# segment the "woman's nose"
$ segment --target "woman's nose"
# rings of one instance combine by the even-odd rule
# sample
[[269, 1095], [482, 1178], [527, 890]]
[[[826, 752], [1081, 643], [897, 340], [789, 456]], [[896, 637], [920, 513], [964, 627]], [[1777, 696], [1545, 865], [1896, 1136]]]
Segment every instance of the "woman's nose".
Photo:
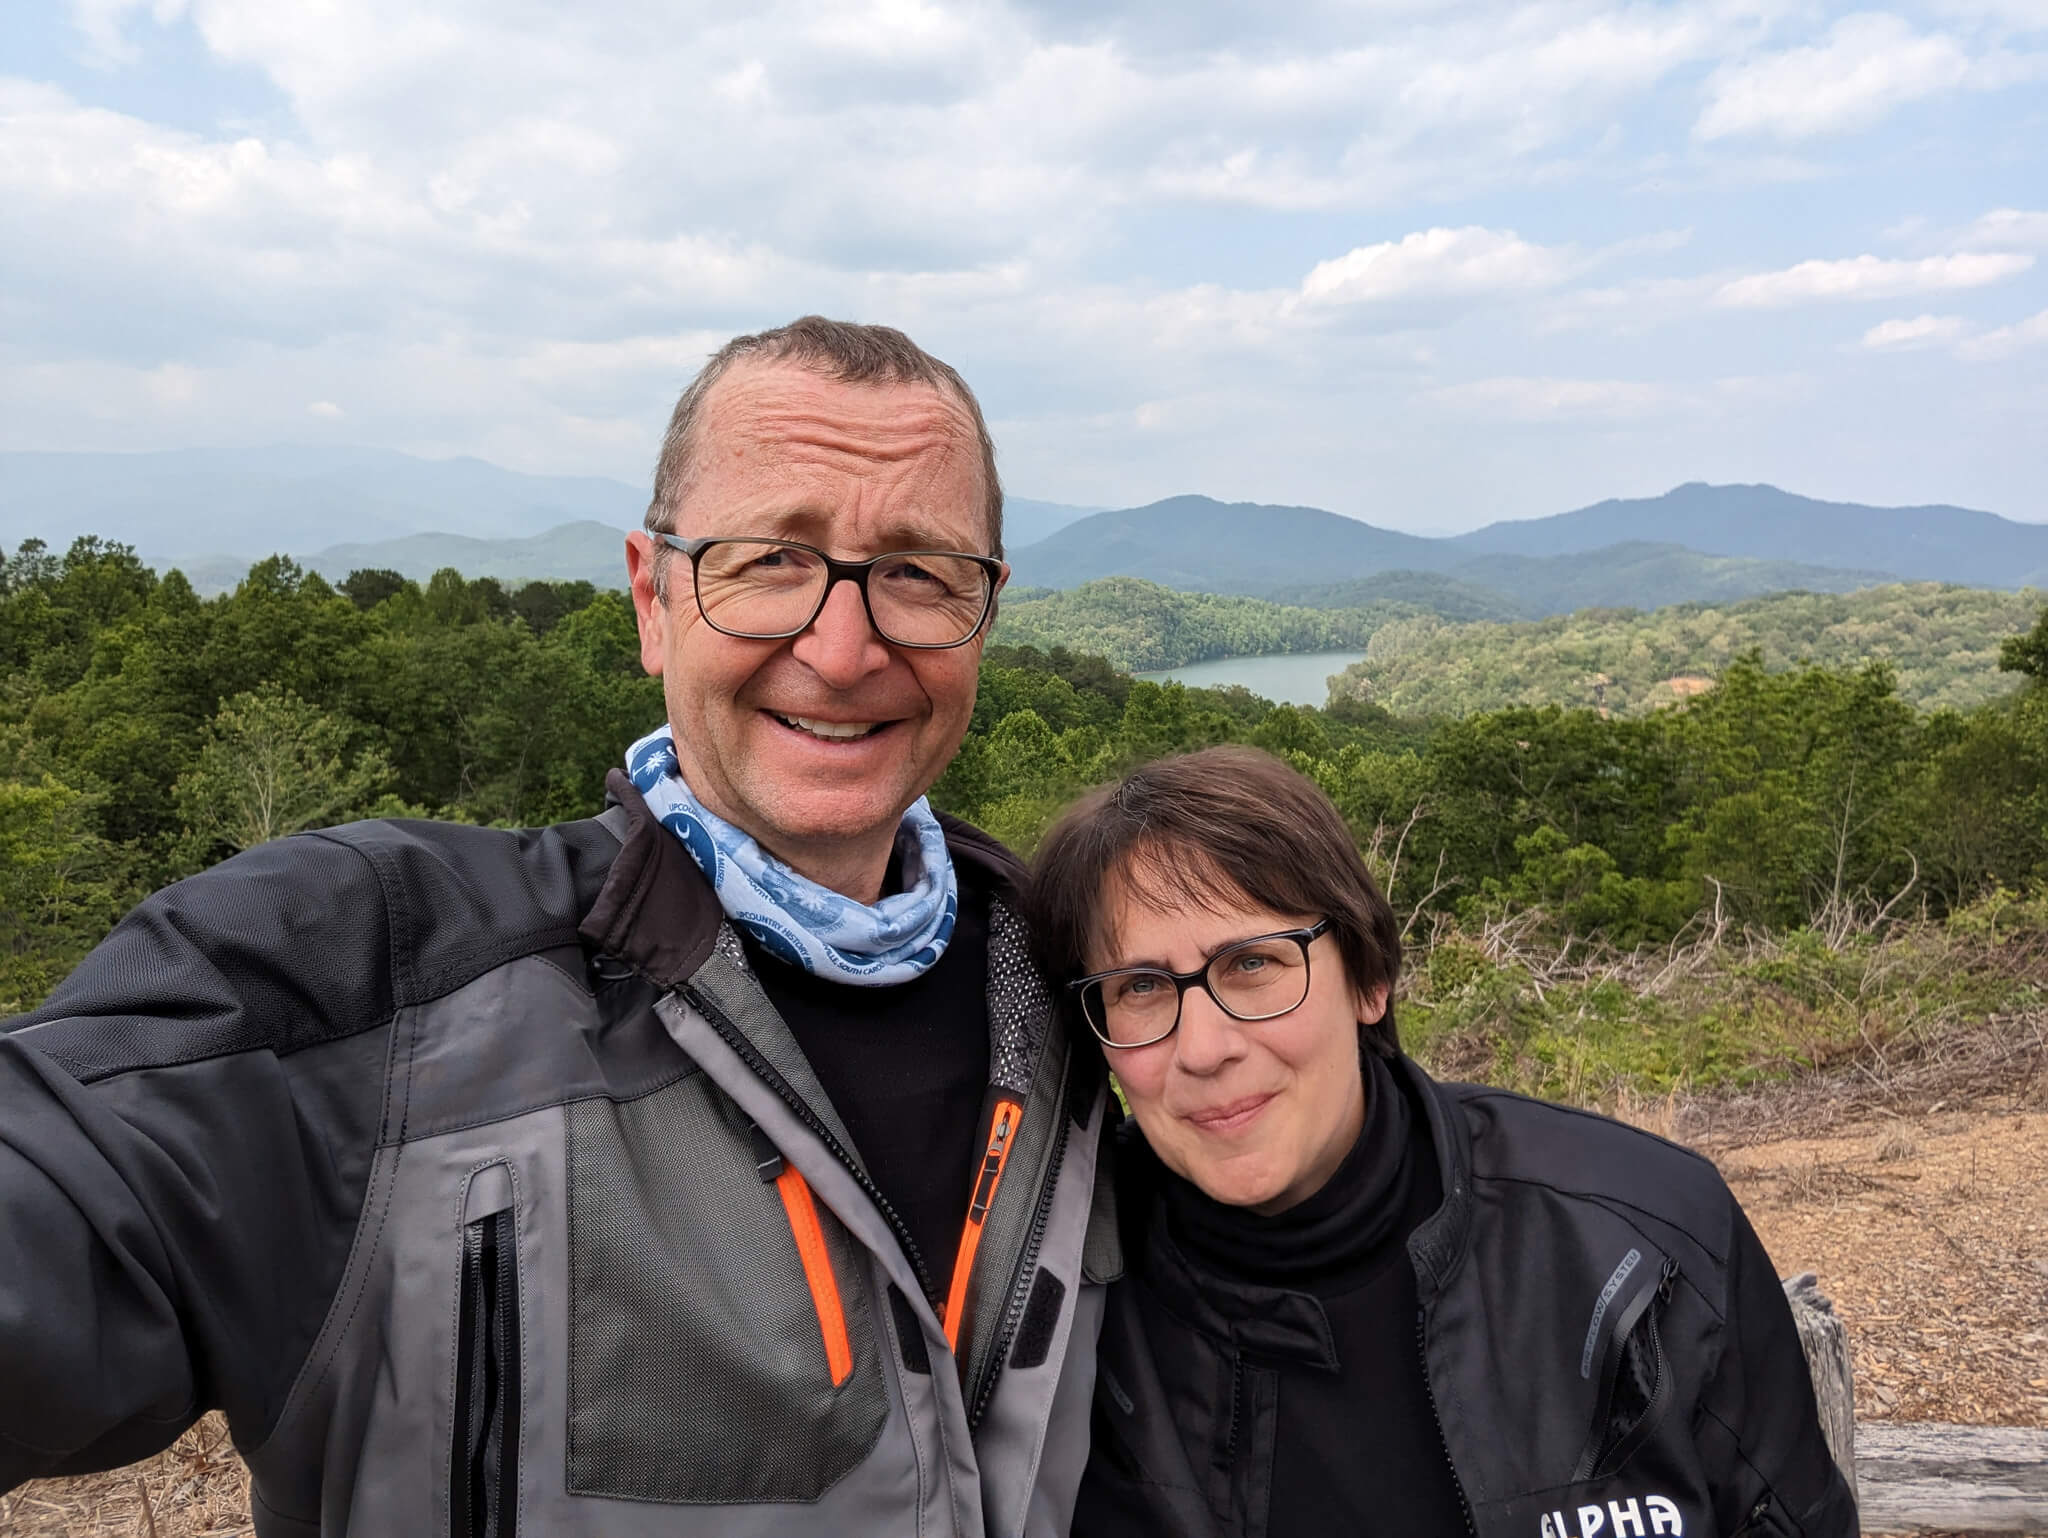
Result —
[[1176, 1033], [1176, 1061], [1186, 1071], [1197, 1074], [1208, 1074], [1243, 1055], [1245, 1025], [1224, 1011], [1204, 988], [1189, 988], [1182, 999], [1181, 1016]]

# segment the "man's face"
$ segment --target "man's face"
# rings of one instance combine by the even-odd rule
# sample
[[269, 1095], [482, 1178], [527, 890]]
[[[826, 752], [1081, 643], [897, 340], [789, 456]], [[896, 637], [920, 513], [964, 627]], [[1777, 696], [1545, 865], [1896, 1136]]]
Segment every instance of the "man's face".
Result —
[[[690, 561], [678, 551], [669, 555], [666, 603], [654, 596], [647, 536], [635, 533], [628, 547], [644, 667], [661, 676], [683, 777], [709, 807], [783, 859], [821, 880], [853, 864], [884, 863], [904, 810], [935, 781], [958, 748], [972, 716], [983, 636], [949, 651], [921, 651], [890, 646], [873, 631], [854, 583], [836, 583], [815, 623], [791, 640], [748, 640], [725, 635], [705, 623], [692, 594]], [[687, 536], [748, 535], [798, 539], [847, 560], [911, 548], [990, 553], [980, 455], [972, 420], [952, 398], [926, 385], [847, 385], [788, 364], [741, 364], [716, 384], [700, 421], [694, 473], [679, 510], [676, 532]], [[859, 736], [827, 738], [794, 723], [872, 727]]]

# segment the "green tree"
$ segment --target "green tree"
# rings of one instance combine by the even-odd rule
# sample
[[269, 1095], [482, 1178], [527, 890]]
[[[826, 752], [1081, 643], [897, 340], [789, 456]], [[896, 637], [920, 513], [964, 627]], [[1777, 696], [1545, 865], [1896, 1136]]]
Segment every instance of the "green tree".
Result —
[[232, 698], [213, 718], [193, 766], [178, 780], [173, 794], [183, 820], [187, 855], [196, 865], [308, 828], [339, 822], [366, 812], [392, 780], [390, 765], [374, 750], [349, 751], [357, 729], [278, 686]]
[[92, 796], [45, 773], [32, 781], [0, 780], [0, 1017], [31, 1008], [106, 933], [126, 905], [131, 892], [121, 851], [94, 831]]
[[360, 609], [372, 609], [381, 603], [404, 592], [413, 585], [398, 571], [387, 569], [360, 569], [352, 571], [339, 585], [339, 591]]
[[2021, 634], [2007, 637], [2001, 644], [1998, 665], [2001, 671], [2020, 673], [2037, 682], [2048, 681], [2048, 606], [2044, 606], [2031, 629]]

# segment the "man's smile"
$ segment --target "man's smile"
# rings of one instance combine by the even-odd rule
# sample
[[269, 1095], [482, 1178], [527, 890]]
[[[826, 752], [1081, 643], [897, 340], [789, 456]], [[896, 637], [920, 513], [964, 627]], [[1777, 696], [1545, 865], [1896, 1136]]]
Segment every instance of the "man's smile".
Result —
[[764, 709], [763, 713], [785, 728], [826, 742], [847, 742], [860, 740], [884, 731], [897, 723], [893, 721], [837, 721]]

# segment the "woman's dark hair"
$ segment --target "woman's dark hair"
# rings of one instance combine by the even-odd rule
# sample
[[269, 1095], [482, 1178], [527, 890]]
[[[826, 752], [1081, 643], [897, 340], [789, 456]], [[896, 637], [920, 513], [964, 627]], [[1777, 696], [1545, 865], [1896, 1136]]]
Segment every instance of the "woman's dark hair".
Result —
[[1399, 1052], [1391, 995], [1400, 960], [1400, 935], [1392, 911], [1363, 862], [1341, 813], [1317, 786], [1280, 760], [1254, 748], [1225, 746], [1151, 762], [1116, 783], [1090, 792], [1065, 811], [1041, 844], [1035, 862], [1027, 912], [1042, 962], [1057, 985], [1087, 973], [1091, 943], [1109, 940], [1111, 879], [1174, 912], [1242, 899], [1282, 914], [1329, 918], [1350, 982], [1363, 991], [1386, 985], [1389, 999], [1380, 1021], [1361, 1024], [1362, 1043], [1385, 1056]]

